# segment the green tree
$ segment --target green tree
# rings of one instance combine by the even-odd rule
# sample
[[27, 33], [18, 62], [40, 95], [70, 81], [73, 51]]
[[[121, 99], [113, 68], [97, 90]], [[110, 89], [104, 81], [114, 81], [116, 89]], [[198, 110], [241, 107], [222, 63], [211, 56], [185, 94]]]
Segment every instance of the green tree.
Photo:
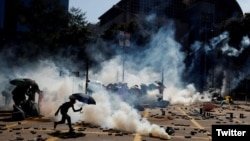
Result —
[[[20, 53], [15, 56], [24, 60], [30, 60], [30, 58], [35, 59], [45, 55], [51, 57], [58, 55], [64, 55], [64, 57], [69, 56], [75, 60], [85, 58], [87, 57], [85, 49], [86, 49], [86, 44], [88, 44], [91, 40], [92, 35], [88, 27], [88, 23], [85, 17], [85, 13], [81, 12], [81, 10], [76, 8], [71, 8], [69, 12], [67, 8], [63, 7], [59, 0], [30, 0], [29, 3], [24, 3], [20, 0], [16, 0], [15, 7], [15, 12], [16, 17], [14, 17], [17, 23], [18, 28], [17, 37], [16, 39], [12, 38], [11, 41], [7, 41], [12, 45], [6, 45], [9, 43], [4, 43], [6, 44], [4, 48], [9, 48], [10, 46]], [[15, 60], [17, 58], [12, 58]]]
[[39, 45], [41, 47], [46, 51], [56, 52], [61, 49], [66, 47], [66, 48], [70, 46], [70, 49], [74, 50], [77, 48], [81, 48], [85, 46], [90, 41], [91, 37], [91, 33], [87, 26], [89, 24], [86, 20], [85, 13], [81, 12], [81, 10], [77, 8], [71, 8], [69, 12], [58, 0], [31, 0], [28, 6], [24, 4], [20, 3], [18, 7], [20, 12], [18, 16], [18, 20], [20, 24], [25, 30], [21, 31], [22, 41], [24, 40], [28, 42], [32, 42]]
[[86, 18], [85, 13], [81, 12], [82, 11], [78, 8], [73, 8], [75, 7], [71, 8], [68, 17], [68, 26], [62, 30], [61, 29], [61, 34], [62, 36], [61, 41], [65, 44], [73, 46], [83, 46], [87, 43], [91, 41], [91, 37], [92, 33], [91, 32], [88, 28], [88, 23], [86, 20]]

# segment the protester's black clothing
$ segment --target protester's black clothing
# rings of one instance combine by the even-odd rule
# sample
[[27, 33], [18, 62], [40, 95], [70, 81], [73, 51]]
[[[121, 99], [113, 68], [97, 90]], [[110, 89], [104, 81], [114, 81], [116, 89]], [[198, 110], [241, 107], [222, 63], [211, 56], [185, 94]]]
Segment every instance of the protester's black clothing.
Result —
[[60, 121], [56, 122], [54, 122], [54, 128], [56, 128], [57, 124], [61, 124], [65, 123], [66, 119], [70, 130], [70, 131], [74, 131], [73, 130], [71, 122], [71, 118], [67, 113], [70, 107], [72, 107], [73, 111], [76, 112], [81, 111], [82, 109], [81, 107], [79, 110], [75, 110], [73, 104], [74, 106], [75, 101], [73, 100], [69, 101], [71, 102], [66, 102], [59, 107], [55, 114], [56, 116], [58, 113], [60, 109], [61, 116], [62, 114], [62, 119]]

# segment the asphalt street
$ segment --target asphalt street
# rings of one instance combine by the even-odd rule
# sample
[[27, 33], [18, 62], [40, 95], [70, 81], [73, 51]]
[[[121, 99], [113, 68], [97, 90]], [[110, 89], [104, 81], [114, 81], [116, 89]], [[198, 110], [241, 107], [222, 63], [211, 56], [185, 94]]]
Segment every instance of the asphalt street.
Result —
[[[164, 108], [154, 108], [145, 106], [143, 111], [137, 111], [141, 114], [142, 118], [146, 118], [150, 123], [158, 125], [165, 129], [172, 129], [170, 133], [171, 141], [185, 141], [189, 140], [196, 141], [207, 141], [212, 140], [211, 127], [213, 125], [232, 125], [243, 124], [250, 125], [250, 106], [239, 101], [238, 104], [232, 105], [225, 105], [222, 107], [218, 106], [208, 112], [201, 112], [201, 107], [208, 103], [199, 103], [187, 106], [183, 105], [171, 105]], [[28, 141], [80, 141], [151, 141], [166, 140], [166, 139], [154, 136], [152, 134], [144, 135], [127, 131], [122, 131], [114, 129], [105, 129], [93, 124], [82, 121], [73, 124], [75, 131], [74, 133], [68, 133], [68, 126], [58, 126], [56, 130], [53, 127], [53, 121], [44, 117], [29, 118], [21, 121], [15, 121], [11, 120], [12, 111], [0, 110], [0, 141], [17, 141], [21, 140]]]

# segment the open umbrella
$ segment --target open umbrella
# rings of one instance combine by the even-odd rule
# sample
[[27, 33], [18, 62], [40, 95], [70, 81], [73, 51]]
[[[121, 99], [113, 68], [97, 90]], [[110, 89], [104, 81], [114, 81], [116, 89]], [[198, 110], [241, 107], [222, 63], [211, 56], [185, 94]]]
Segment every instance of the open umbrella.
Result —
[[95, 105], [96, 103], [96, 102], [93, 97], [92, 97], [89, 95], [82, 93], [75, 93], [71, 95], [73, 96], [79, 101], [87, 104], [91, 104]]
[[10, 80], [10, 84], [17, 85], [15, 86], [28, 85], [33, 85], [37, 83], [33, 80], [28, 78], [15, 78], [17, 79]]

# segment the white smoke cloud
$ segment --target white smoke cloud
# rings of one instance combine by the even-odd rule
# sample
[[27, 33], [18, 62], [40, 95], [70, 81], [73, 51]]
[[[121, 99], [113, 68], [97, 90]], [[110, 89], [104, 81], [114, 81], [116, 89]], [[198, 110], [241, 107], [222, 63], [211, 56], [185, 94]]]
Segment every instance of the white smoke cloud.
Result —
[[[14, 71], [10, 70], [11, 71], [4, 72], [7, 70], [1, 70], [3, 75], [0, 76], [4, 78], [0, 80], [3, 87], [1, 87], [1, 91], [6, 90], [5, 86], [11, 86], [11, 90], [9, 90], [11, 101], [12, 102], [7, 105], [9, 110], [11, 110], [14, 103], [13, 103], [11, 91], [17, 86], [15, 86], [9, 83], [10, 80], [18, 78], [29, 78], [35, 80], [39, 87], [43, 92], [43, 99], [41, 103], [38, 103], [41, 105], [40, 110], [41, 110], [41, 114], [49, 118], [54, 118], [54, 114], [58, 107], [64, 102], [68, 100], [68, 96], [73, 92], [73, 80], [71, 76], [67, 76], [63, 77], [59, 76], [60, 69], [51, 61], [49, 60], [41, 60], [37, 62], [35, 63], [37, 64], [31, 63], [27, 63], [26, 65], [20, 66], [15, 66]], [[37, 93], [36, 95], [36, 102], [38, 102], [38, 98], [39, 96]], [[5, 98], [1, 97], [1, 101], [5, 102]]]
[[219, 46], [217, 45], [224, 41], [228, 41], [229, 37], [229, 32], [224, 32], [222, 33], [217, 36], [212, 38], [210, 41], [211, 46], [211, 50], [213, 50], [217, 47]]
[[223, 53], [229, 55], [227, 56], [231, 56], [238, 57], [244, 50], [244, 49], [248, 48], [250, 45], [250, 41], [248, 37], [249, 36], [244, 36], [242, 39], [240, 47], [240, 49], [237, 49], [233, 47], [229, 46], [230, 45], [226, 42], [222, 47], [221, 49]]
[[[152, 36], [151, 42], [146, 46], [148, 46], [147, 50], [137, 53], [136, 56], [130, 55], [126, 56], [125, 65], [125, 82], [130, 86], [137, 84], [139, 85], [143, 83], [148, 84], [158, 80], [162, 79], [161, 71], [164, 70], [164, 83], [166, 87], [164, 94], [164, 99], [169, 100], [171, 104], [191, 104], [200, 100], [199, 93], [192, 84], [185, 84], [181, 79], [185, 66], [183, 62], [185, 57], [185, 54], [181, 52], [181, 45], [174, 40], [174, 24], [170, 22], [170, 24], [162, 28]], [[141, 116], [138, 111], [128, 104], [122, 101], [118, 98], [110, 95], [105, 91], [97, 92], [92, 96], [97, 100], [97, 105], [84, 105], [83, 114], [75, 113], [69, 111], [73, 121], [74, 122], [82, 120], [104, 127], [139, 133], [143, 135], [149, 135], [150, 133], [154, 136], [168, 139], [170, 138], [163, 128], [160, 128], [159, 125], [152, 124], [146, 119]], [[41, 104], [41, 114], [50, 119], [58, 120], [60, 116], [54, 118], [54, 114], [57, 109], [63, 102], [68, 101], [69, 95], [75, 92], [83, 92], [85, 90], [75, 89], [79, 82], [83, 87], [85, 82], [84, 78], [76, 78], [70, 75], [71, 67], [75, 68], [75, 66], [65, 65], [64, 68], [59, 68], [57, 64], [52, 60], [48, 59], [33, 63], [28, 63], [23, 66], [16, 66], [12, 75], [11, 78], [30, 78], [35, 80], [39, 84], [40, 89], [44, 91], [44, 96]], [[101, 68], [97, 71], [89, 70], [89, 78], [92, 80], [98, 80], [104, 85], [111, 83], [116, 83], [121, 81], [122, 67], [123, 56], [117, 56], [110, 60], [102, 62]], [[66, 76], [59, 76], [60, 72], [61, 71], [65, 72]], [[159, 93], [151, 94], [149, 98], [155, 99], [154, 95]], [[95, 56], [94, 51], [92, 56]], [[79, 106], [75, 105], [77, 109]], [[63, 66], [63, 62], [60, 66]]]
[[250, 45], [250, 40], [248, 36], [244, 36], [241, 42], [241, 46], [245, 48], [249, 47]]
[[[206, 59], [205, 61], [212, 66], [209, 71], [209, 74], [206, 74], [208, 79], [207, 82], [207, 87], [211, 87], [212, 83], [217, 84], [212, 86], [218, 88], [220, 87], [222, 95], [227, 95], [232, 90], [238, 86], [239, 82], [245, 78], [249, 73], [249, 65], [247, 60], [242, 60], [243, 65], [237, 69], [232, 68], [235, 64], [234, 59], [243, 59], [241, 58], [249, 59], [244, 57], [245, 56], [244, 51], [250, 47], [250, 41], [248, 36], [243, 36], [241, 42], [238, 46], [230, 46], [229, 43], [230, 39], [229, 34], [229, 32], [224, 32], [219, 35], [215, 37], [212, 38], [209, 43], [205, 43], [197, 41], [191, 47], [192, 51], [193, 52], [189, 53], [193, 55], [191, 66], [190, 64], [189, 69], [194, 71], [199, 70], [201, 69], [200, 62], [201, 57], [205, 57]], [[210, 77], [214, 79], [209, 80]], [[228, 88], [230, 85], [230, 89]]]
[[173, 105], [175, 104], [190, 105], [197, 102], [206, 101], [211, 101], [211, 97], [210, 99], [209, 94], [203, 95], [202, 95], [198, 92], [196, 90], [193, 84], [190, 84], [186, 86], [186, 88], [181, 89], [175, 88], [177, 87], [172, 87], [168, 88], [164, 94], [164, 99], [170, 100]]
[[140, 133], [138, 134], [149, 136], [147, 135], [152, 134], [153, 136], [168, 139], [170, 139], [170, 137], [165, 131], [163, 127], [162, 129], [159, 125], [153, 124], [151, 124], [148, 120], [144, 118], [139, 114], [137, 110], [136, 110], [128, 104], [124, 102], [116, 95], [111, 95], [107, 93], [107, 91], [102, 90], [92, 95], [95, 99], [97, 103], [96, 105], [87, 105], [84, 107], [83, 120], [86, 122], [95, 124], [100, 126], [104, 128], [113, 129], [118, 129], [124, 131], [135, 133]]

